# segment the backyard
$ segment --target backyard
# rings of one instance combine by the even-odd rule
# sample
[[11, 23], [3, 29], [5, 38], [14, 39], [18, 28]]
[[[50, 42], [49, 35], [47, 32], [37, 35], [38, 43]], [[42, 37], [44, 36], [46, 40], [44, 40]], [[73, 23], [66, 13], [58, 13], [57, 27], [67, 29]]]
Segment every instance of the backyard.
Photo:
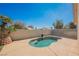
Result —
[[[66, 56], [64, 55], [69, 56], [75, 56], [79, 55], [78, 49], [79, 50], [77, 45], [79, 44], [77, 42], [79, 41], [76, 40], [65, 38], [62, 39], [57, 41], [58, 42], [54, 44], [49, 46], [50, 47], [39, 48], [30, 46], [28, 43], [29, 42], [29, 38], [27, 41], [27, 39], [19, 41], [15, 41], [12, 43], [4, 46], [4, 47], [0, 53], [1, 56], [15, 56], [13, 55], [18, 56], [30, 56], [28, 55], [33, 56]], [[70, 44], [70, 42], [71, 42], [71, 43]]]
[[[39, 55], [43, 56], [47, 56], [45, 55], [50, 56], [58, 56], [67, 55], [65, 56], [73, 55], [74, 56], [79, 55], [78, 48], [78, 40], [77, 39], [70, 36], [70, 37], [65, 36], [67, 37], [62, 36], [64, 37], [61, 36], [63, 35], [59, 36], [55, 34], [54, 36], [54, 34], [50, 35], [51, 31], [49, 30], [42, 30], [44, 31], [38, 30], [33, 31], [35, 30], [19, 30], [17, 31], [12, 33], [11, 36], [13, 40], [13, 42], [9, 44], [2, 46], [2, 51], [1, 49], [0, 55], [3, 55], [1, 56], [6, 55], [4, 56], [8, 55], [12, 55], [10, 56], [17, 55], [15, 56], [19, 55], [18, 56], [22, 55], [23, 56], [27, 55], [30, 56], [28, 55], [33, 56], [41, 56]], [[29, 43], [31, 40], [35, 40], [35, 39], [39, 38], [42, 32], [43, 32], [44, 36], [49, 37], [58, 37], [57, 43], [56, 41], [53, 45], [53, 43], [47, 47], [35, 47], [29, 44]], [[66, 35], [65, 33], [64, 35]], [[67, 34], [68, 36], [68, 33]]]
[[[51, 4], [53, 3], [49, 4], [39, 4], [41, 3], [35, 4], [30, 4], [32, 3], [28, 4], [27, 3], [23, 4], [20, 4], [14, 3], [16, 4], [0, 4], [1, 8], [0, 11], [0, 13], [4, 14], [4, 15], [0, 15], [0, 56], [79, 56], [79, 39], [77, 37], [78, 24], [77, 21], [78, 20], [77, 17], [78, 16], [77, 13], [78, 12], [77, 9], [77, 4]], [[7, 16], [4, 16], [5, 14]], [[1, 7], [3, 7], [4, 5], [4, 8]], [[5, 7], [7, 6], [8, 8]], [[7, 10], [4, 9], [6, 8]], [[10, 13], [7, 13], [8, 12]]]

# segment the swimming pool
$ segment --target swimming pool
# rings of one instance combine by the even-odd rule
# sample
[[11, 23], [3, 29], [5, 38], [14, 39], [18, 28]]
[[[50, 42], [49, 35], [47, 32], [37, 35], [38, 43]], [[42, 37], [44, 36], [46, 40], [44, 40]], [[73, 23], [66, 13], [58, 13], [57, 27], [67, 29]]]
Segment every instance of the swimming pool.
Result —
[[34, 47], [47, 47], [51, 45], [52, 43], [52, 46], [55, 42], [56, 44], [57, 38], [51, 37], [43, 37], [45, 38], [41, 38], [35, 39], [30, 41], [29, 44]]

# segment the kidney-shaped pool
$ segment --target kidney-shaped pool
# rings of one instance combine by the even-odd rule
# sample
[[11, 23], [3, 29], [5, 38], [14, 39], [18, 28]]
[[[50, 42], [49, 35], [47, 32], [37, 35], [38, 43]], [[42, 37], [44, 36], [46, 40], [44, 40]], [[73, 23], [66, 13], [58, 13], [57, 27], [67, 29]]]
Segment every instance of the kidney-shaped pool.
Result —
[[57, 38], [53, 37], [45, 37], [43, 38], [38, 38], [30, 41], [29, 44], [34, 47], [47, 47], [52, 44], [52, 45], [57, 42]]

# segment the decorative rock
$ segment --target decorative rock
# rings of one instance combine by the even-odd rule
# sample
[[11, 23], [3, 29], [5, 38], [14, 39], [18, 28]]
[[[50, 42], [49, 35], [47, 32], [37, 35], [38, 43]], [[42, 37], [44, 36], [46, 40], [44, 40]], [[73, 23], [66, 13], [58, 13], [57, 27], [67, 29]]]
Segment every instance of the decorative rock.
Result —
[[10, 37], [5, 37], [7, 38], [2, 39], [0, 42], [2, 45], [10, 44], [12, 41]]

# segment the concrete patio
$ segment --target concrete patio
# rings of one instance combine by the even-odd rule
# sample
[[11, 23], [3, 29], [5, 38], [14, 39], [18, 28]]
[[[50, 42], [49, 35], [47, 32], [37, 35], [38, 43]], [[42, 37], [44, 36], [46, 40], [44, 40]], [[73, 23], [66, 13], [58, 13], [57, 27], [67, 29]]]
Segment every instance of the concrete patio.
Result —
[[1, 50], [0, 55], [3, 56], [78, 56], [79, 55], [79, 51], [78, 40], [67, 38], [60, 37], [62, 38], [60, 39], [56, 42], [56, 43], [52, 45], [52, 44], [48, 47], [41, 48], [33, 47], [28, 44], [29, 40], [35, 39], [36, 38], [22, 40], [12, 42], [11, 44], [5, 45], [3, 49]]

